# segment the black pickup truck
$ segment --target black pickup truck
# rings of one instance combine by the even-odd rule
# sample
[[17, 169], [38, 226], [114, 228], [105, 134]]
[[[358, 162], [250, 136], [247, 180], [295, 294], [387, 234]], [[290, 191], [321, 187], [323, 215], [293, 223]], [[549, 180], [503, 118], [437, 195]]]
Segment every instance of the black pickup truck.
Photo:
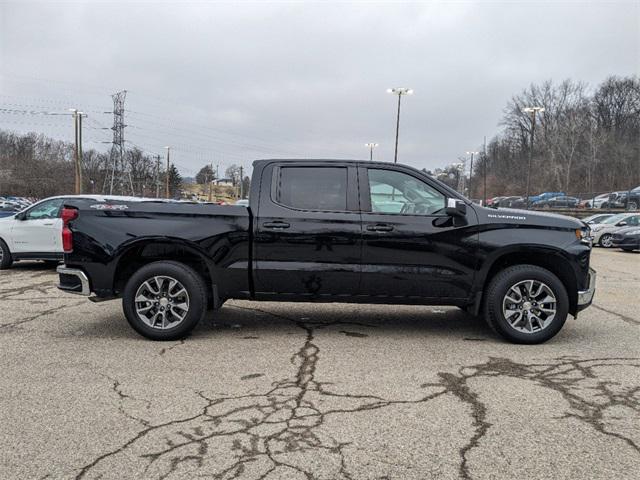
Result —
[[373, 162], [326, 160], [261, 160], [255, 162], [248, 207], [154, 202], [100, 202], [93, 200], [67, 200], [63, 209], [65, 265], [58, 268], [61, 289], [99, 301], [122, 297], [125, 316], [135, 330], [153, 340], [168, 340], [186, 336], [209, 310], [220, 308], [227, 299], [439, 305], [459, 306], [473, 315], [483, 314], [489, 325], [506, 339], [520, 343], [540, 343], [554, 336], [562, 327], [569, 313], [575, 316], [593, 301], [596, 273], [589, 266], [591, 247], [588, 227], [577, 219], [544, 213], [479, 207], [427, 174], [404, 165]]

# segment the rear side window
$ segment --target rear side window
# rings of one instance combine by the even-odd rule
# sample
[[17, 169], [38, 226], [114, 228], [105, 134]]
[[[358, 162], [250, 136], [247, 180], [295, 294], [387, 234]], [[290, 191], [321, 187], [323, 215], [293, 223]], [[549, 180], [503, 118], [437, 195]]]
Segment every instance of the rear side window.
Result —
[[347, 167], [281, 167], [276, 201], [282, 205], [298, 209], [340, 211], [347, 210]]

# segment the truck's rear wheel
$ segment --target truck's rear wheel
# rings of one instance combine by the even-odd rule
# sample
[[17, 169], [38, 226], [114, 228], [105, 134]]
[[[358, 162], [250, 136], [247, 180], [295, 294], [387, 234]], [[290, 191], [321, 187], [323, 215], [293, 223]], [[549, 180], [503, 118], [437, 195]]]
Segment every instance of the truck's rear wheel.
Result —
[[138, 333], [152, 340], [173, 340], [182, 338], [188, 334], [204, 316], [207, 304], [206, 286], [202, 278], [191, 268], [178, 262], [168, 261], [161, 261], [146, 265], [135, 273], [126, 284], [123, 296], [123, 309], [128, 322]]
[[10, 251], [8, 247], [4, 241], [0, 239], [0, 269], [6, 269], [10, 268], [13, 262], [12, 256]]
[[503, 337], [514, 343], [533, 344], [545, 342], [557, 334], [565, 323], [569, 305], [567, 292], [561, 281], [550, 271], [534, 265], [518, 265], [506, 269], [498, 273], [491, 281], [487, 290], [485, 300], [485, 318], [490, 327]]

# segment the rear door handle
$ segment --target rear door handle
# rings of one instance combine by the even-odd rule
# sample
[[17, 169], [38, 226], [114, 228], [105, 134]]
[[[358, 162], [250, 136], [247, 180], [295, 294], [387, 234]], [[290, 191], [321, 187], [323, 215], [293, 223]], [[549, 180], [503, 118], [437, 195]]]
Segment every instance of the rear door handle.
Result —
[[391, 225], [385, 224], [377, 224], [373, 225], [369, 225], [365, 228], [369, 231], [385, 232], [389, 232], [393, 230], [395, 228]]
[[290, 224], [285, 222], [279, 221], [275, 221], [273, 222], [269, 222], [263, 223], [263, 227], [265, 228], [274, 229], [285, 229], [290, 227]]

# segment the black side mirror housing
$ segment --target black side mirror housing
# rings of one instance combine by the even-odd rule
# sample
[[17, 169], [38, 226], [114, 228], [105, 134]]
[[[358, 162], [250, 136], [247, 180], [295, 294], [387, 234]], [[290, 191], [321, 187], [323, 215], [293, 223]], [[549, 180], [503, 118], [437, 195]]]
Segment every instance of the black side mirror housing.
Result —
[[23, 212], [20, 213], [18, 213], [15, 217], [16, 219], [21, 221], [26, 219], [26, 214]]
[[466, 216], [466, 212], [467, 210], [465, 202], [450, 197], [447, 201], [447, 206], [445, 212], [448, 216], [457, 217], [462, 217]]

